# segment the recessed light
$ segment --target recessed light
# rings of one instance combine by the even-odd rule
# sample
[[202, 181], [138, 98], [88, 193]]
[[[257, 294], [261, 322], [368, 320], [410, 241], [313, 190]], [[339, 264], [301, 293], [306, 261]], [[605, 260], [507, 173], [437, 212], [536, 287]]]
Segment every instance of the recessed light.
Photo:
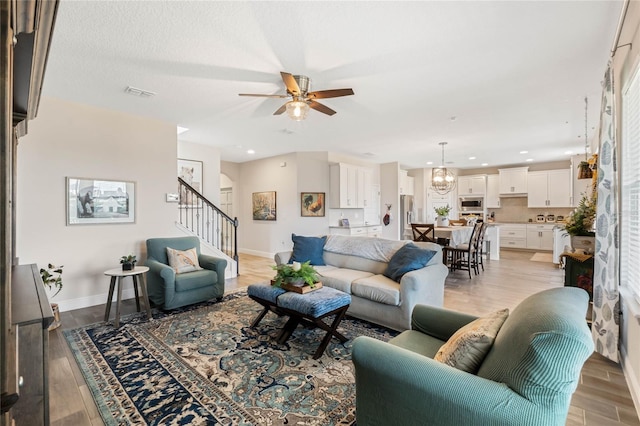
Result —
[[482, 163], [481, 166], [488, 166], [488, 163]]
[[570, 151], [565, 151], [564, 155], [565, 153], [565, 155], [569, 155], [573, 154], [573, 151], [569, 150]]
[[470, 159], [468, 160], [474, 160], [477, 158], [473, 156], [468, 158]]
[[179, 135], [188, 131], [189, 129], [185, 127], [177, 126], [177, 134]]
[[246, 151], [248, 152], [246, 153], [251, 154], [255, 154], [255, 150], [251, 149], [250, 149]]
[[525, 160], [527, 162], [531, 162], [534, 160], [530, 158]]
[[430, 165], [434, 164], [433, 163], [432, 161], [429, 161], [425, 164]]
[[522, 151], [520, 151], [520, 154], [526, 154], [529, 152], [525, 150]]

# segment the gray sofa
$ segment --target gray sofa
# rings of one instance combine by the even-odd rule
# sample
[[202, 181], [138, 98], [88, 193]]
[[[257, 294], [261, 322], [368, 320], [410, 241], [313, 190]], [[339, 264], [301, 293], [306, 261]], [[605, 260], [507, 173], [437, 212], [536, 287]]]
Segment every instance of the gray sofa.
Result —
[[[377, 238], [329, 235], [323, 251], [324, 266], [314, 266], [321, 276], [321, 282], [325, 285], [350, 294], [353, 300], [347, 314], [362, 319], [400, 331], [410, 329], [412, 312], [415, 304], [421, 304], [442, 307], [444, 298], [444, 283], [449, 269], [442, 263], [442, 249], [438, 244], [414, 242], [417, 246], [437, 252], [425, 267], [406, 273], [398, 283], [382, 275], [393, 253], [410, 241], [396, 241]], [[288, 251], [275, 254], [275, 260], [278, 265], [288, 263], [292, 252]]]

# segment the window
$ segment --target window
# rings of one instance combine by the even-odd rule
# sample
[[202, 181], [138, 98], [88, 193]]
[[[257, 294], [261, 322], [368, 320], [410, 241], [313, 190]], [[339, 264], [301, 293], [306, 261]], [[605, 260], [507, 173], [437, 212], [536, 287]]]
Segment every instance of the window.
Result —
[[622, 286], [633, 292], [636, 300], [640, 303], [640, 258], [640, 125], [640, 69], [636, 69], [635, 73], [623, 91], [622, 104], [622, 125], [621, 187], [620, 242], [620, 277]]

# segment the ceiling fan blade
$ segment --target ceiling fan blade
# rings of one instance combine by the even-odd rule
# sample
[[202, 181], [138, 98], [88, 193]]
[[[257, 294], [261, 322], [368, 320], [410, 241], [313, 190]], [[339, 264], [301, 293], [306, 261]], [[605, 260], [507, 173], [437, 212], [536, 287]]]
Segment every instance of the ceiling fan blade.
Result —
[[285, 112], [286, 108], [286, 104], [283, 104], [280, 108], [273, 113], [273, 115], [280, 115]]
[[298, 84], [292, 74], [284, 72], [281, 72], [281, 76], [285, 85], [287, 88], [288, 92], [289, 92], [295, 96], [299, 96], [300, 94], [300, 89]]
[[308, 103], [310, 107], [318, 111], [328, 115], [331, 116], [335, 114], [337, 112], [328, 107], [315, 101], [309, 99]]
[[332, 98], [345, 96], [354, 95], [354, 91], [350, 88], [346, 89], [338, 89], [326, 90], [310, 92], [306, 96], [311, 99], [315, 99]]
[[271, 94], [273, 95], [267, 94], [246, 94], [242, 93], [238, 95], [241, 96], [245, 96], [258, 97], [277, 98], [288, 98], [289, 96], [290, 95], [285, 95]]

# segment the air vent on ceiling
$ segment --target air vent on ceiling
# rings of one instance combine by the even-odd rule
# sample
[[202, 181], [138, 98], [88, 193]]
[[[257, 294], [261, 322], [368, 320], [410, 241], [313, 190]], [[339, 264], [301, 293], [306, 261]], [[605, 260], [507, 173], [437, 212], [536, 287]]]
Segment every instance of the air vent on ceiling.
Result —
[[125, 93], [135, 96], [142, 97], [151, 97], [156, 95], [156, 93], [149, 91], [144, 90], [130, 86], [129, 86], [125, 89]]

